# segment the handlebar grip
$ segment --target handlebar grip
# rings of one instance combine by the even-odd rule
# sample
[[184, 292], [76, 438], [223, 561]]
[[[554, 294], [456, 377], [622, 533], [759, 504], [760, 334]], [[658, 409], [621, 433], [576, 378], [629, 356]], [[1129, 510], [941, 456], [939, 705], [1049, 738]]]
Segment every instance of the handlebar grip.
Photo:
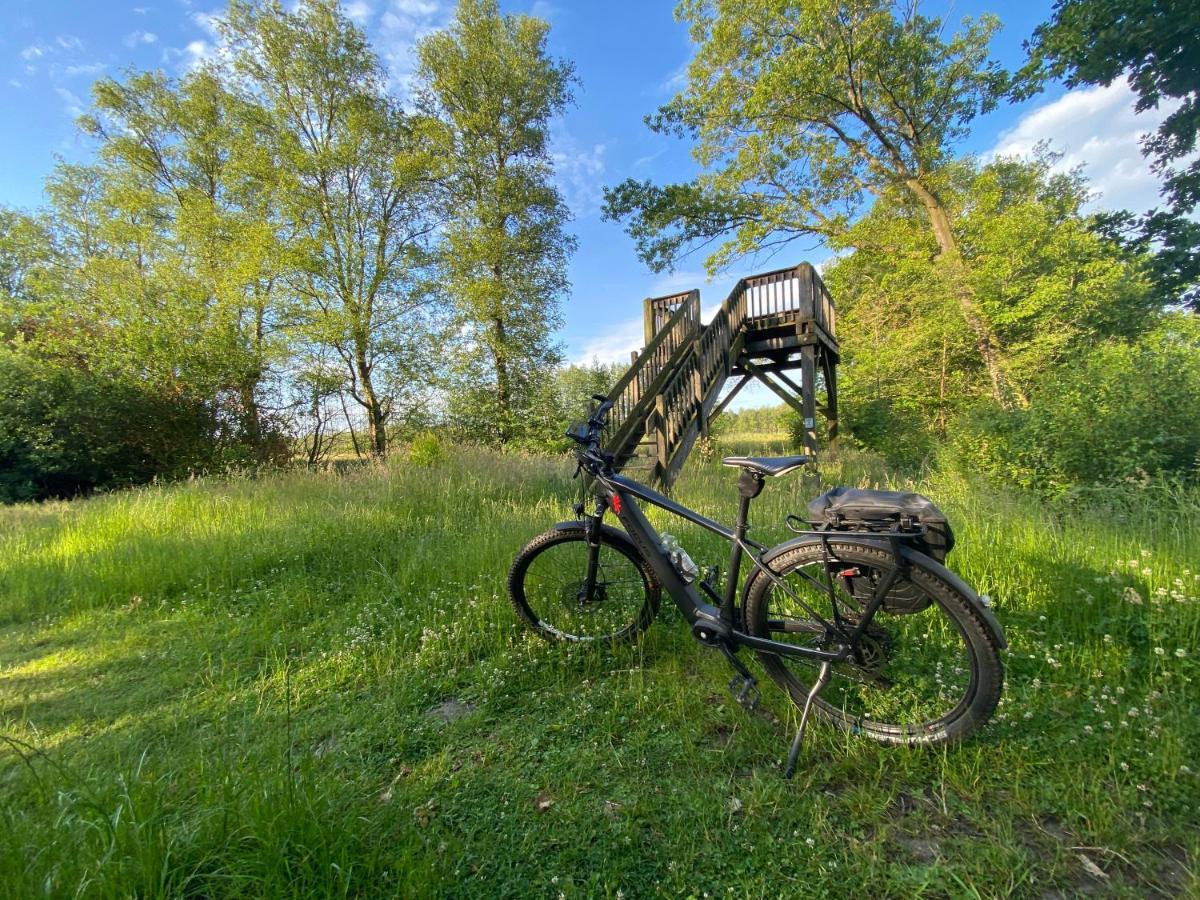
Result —
[[614, 405], [613, 401], [603, 395], [596, 394], [592, 399], [599, 401], [600, 405], [596, 411], [591, 417], [591, 421], [602, 426], [605, 423], [608, 413]]

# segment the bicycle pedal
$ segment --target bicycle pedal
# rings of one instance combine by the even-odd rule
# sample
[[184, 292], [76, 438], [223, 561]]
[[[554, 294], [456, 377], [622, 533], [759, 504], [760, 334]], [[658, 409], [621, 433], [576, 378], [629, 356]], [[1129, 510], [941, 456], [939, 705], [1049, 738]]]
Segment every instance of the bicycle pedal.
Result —
[[752, 678], [746, 678], [736, 674], [730, 681], [727, 687], [733, 699], [747, 711], [752, 711], [756, 709], [761, 699], [761, 694], [757, 687], [756, 681]]

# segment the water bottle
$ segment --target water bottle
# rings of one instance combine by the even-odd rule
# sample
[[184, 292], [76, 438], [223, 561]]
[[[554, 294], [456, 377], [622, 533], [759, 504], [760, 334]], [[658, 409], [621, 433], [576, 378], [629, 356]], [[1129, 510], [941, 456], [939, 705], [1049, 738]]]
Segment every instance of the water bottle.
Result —
[[682, 547], [674, 536], [665, 532], [662, 536], [662, 546], [669, 559], [685, 583], [691, 583], [700, 575], [699, 569], [696, 564]]

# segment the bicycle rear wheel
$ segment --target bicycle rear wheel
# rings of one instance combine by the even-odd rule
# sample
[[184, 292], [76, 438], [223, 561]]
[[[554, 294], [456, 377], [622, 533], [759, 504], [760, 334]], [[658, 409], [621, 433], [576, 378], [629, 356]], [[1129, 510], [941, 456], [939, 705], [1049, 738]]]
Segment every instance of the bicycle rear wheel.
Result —
[[571, 523], [558, 527], [534, 539], [518, 555], [509, 573], [509, 597], [520, 619], [542, 636], [550, 640], [585, 642], [599, 640], [618, 641], [630, 638], [649, 627], [657, 611], [661, 592], [654, 575], [632, 542], [622, 532], [604, 525], [600, 530], [596, 579], [590, 597], [586, 585], [590, 548], [584, 523]]
[[[945, 744], [964, 739], [988, 720], [998, 702], [1004, 676], [995, 639], [967, 598], [933, 571], [915, 563], [895, 582], [861, 639], [861, 658], [851, 657], [833, 667], [833, 678], [814, 704], [820, 714], [842, 727], [889, 744]], [[799, 544], [775, 559], [771, 566], [791, 591], [826, 620], [832, 620], [835, 601], [842, 620], [855, 625], [878, 583], [896, 566], [889, 548], [830, 538], [828, 546], [834, 565], [832, 602], [829, 594], [830, 574], [822, 541]], [[815, 648], [834, 649], [821, 622], [767, 577], [757, 572], [746, 589], [745, 622], [750, 634]], [[797, 705], [802, 705], [815, 676], [815, 663], [759, 652], [759, 658], [773, 680], [783, 688]]]

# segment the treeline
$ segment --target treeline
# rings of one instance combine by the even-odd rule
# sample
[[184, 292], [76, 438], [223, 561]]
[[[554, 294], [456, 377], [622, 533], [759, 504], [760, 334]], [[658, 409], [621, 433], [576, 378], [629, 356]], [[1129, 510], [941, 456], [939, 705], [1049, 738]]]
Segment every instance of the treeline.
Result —
[[301, 459], [316, 463], [334, 444], [381, 456], [397, 438], [434, 423], [478, 441], [541, 445], [557, 436], [586, 394], [611, 383], [605, 369], [564, 370], [555, 337], [573, 239], [564, 230], [570, 214], [553, 183], [547, 128], [569, 101], [575, 80], [571, 64], [547, 55], [547, 23], [533, 17], [501, 15], [495, 0], [463, 0], [449, 29], [425, 37], [415, 48], [416, 75], [404, 103], [393, 93], [375, 52], [334, 0], [306, 0], [298, 5], [235, 0], [222, 20], [218, 60], [177, 80], [151, 71], [98, 81], [81, 127], [95, 142], [95, 158], [87, 164], [59, 163], [46, 184], [47, 208], [34, 213], [0, 210], [0, 500], [61, 496], [149, 479]]
[[[721, 0], [689, 0], [679, 7], [697, 48], [682, 91], [649, 120], [653, 129], [692, 140], [701, 175], [680, 185], [629, 181], [607, 190], [606, 214], [625, 221], [643, 259], [654, 269], [669, 269], [689, 254], [703, 249], [711, 272], [759, 251], [774, 251], [798, 238], [820, 238], [836, 255], [823, 273], [839, 311], [841, 421], [849, 438], [906, 465], [935, 457], [1053, 494], [1084, 484], [1200, 475], [1200, 334], [1195, 313], [1200, 282], [1200, 225], [1193, 218], [1199, 196], [1200, 73], [1191, 36], [1200, 31], [1200, 6], [1183, 0], [1058, 0], [1053, 15], [1027, 42], [1028, 60], [1020, 71], [1008, 72], [988, 56], [997, 18], [966, 19], [957, 33], [912, 5], [876, 0]], [[1127, 78], [1143, 109], [1171, 99], [1177, 107], [1143, 146], [1150, 166], [1163, 177], [1163, 208], [1141, 215], [1088, 212], [1089, 188], [1080, 172], [1056, 173], [1055, 157], [983, 160], [955, 152], [980, 114], [1037, 92], [1053, 76], [1075, 87]]]

